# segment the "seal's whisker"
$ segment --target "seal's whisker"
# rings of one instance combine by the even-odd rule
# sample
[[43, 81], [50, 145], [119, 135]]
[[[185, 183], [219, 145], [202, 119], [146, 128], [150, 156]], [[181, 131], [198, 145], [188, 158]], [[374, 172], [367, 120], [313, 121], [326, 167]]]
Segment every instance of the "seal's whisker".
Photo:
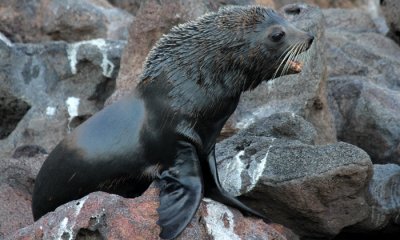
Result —
[[278, 73], [280, 68], [281, 68], [282, 64], [284, 64], [285, 60], [288, 56], [288, 55], [290, 52], [294, 47], [294, 45], [292, 45], [286, 49], [281, 55], [278, 59], [277, 62], [281, 62], [280, 63], [278, 67], [274, 73], [273, 78], [275, 78]]
[[[279, 65], [273, 75], [272, 79], [273, 79], [278, 75], [279, 71], [281, 68], [282, 67], [283, 67], [282, 70], [283, 69], [287, 61], [288, 58], [290, 57], [291, 53], [296, 45], [292, 45], [282, 54], [285, 54], [282, 60], [281, 60]], [[283, 75], [281, 73], [279, 77]]]
[[277, 62], [280, 62], [282, 58], [282, 57], [286, 56], [286, 54], [296, 45], [292, 45], [289, 47], [284, 51], [283, 52], [277, 60]]
[[285, 63], [282, 73], [281, 71], [281, 76], [286, 75], [289, 70], [291, 65], [291, 61], [293, 61], [293, 60], [296, 56], [299, 49], [300, 44], [299, 46], [298, 42], [296, 45], [295, 43], [295, 47], [291, 52], [291, 54], [290, 54], [288, 59], [285, 62]]

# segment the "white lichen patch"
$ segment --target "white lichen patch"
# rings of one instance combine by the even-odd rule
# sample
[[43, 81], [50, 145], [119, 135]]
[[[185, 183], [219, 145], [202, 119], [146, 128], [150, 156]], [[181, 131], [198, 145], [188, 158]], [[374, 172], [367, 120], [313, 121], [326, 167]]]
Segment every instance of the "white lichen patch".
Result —
[[47, 107], [46, 110], [46, 115], [50, 116], [54, 116], [56, 111], [56, 108], [54, 107]]
[[73, 228], [75, 225], [77, 216], [78, 216], [82, 208], [88, 197], [88, 195], [80, 200], [79, 199], [75, 205], [75, 209], [73, 217], [70, 222], [67, 216], [61, 222], [58, 229], [56, 239], [60, 240], [64, 240], [66, 239], [71, 240], [75, 239]]
[[227, 190], [230, 193], [235, 196], [240, 195], [242, 186], [242, 182], [241, 173], [244, 171], [245, 167], [244, 163], [242, 162], [241, 157], [245, 154], [244, 149], [236, 154], [232, 160], [233, 161], [228, 161], [228, 163], [226, 166], [226, 173], [229, 173], [223, 178], [223, 182], [221, 182], [223, 188]]
[[79, 48], [83, 45], [89, 44], [90, 45], [96, 46], [102, 55], [102, 63], [101, 61], [102, 74], [106, 77], [111, 77], [113, 72], [115, 68], [115, 65], [108, 59], [107, 54], [107, 45], [105, 40], [103, 39], [92, 39], [94, 40], [83, 41], [75, 43], [69, 45], [67, 50], [71, 71], [74, 74], [78, 73], [77, 72], [77, 68], [78, 60], [77, 55], [79, 51]]
[[238, 122], [236, 123], [235, 127], [238, 129], [244, 129], [248, 128], [251, 124], [255, 122], [256, 118], [252, 115], [251, 115], [249, 116], [248, 116], [242, 119]]
[[80, 99], [75, 97], [70, 97], [66, 100], [67, 110], [69, 115], [68, 122], [68, 131], [70, 131], [71, 130], [70, 125], [71, 122], [74, 117], [78, 116], [79, 112], [79, 109]]
[[74, 117], [78, 116], [79, 105], [80, 103], [80, 99], [75, 97], [69, 97], [66, 101], [67, 108], [69, 116], [69, 121], [71, 121]]
[[276, 139], [273, 139], [271, 145], [269, 146], [265, 155], [259, 162], [254, 159], [250, 162], [249, 170], [248, 171], [250, 180], [250, 184], [246, 189], [247, 192], [252, 190], [255, 186], [259, 180], [263, 173], [266, 167], [267, 163], [268, 156], [273, 145], [272, 144], [275, 140]]
[[63, 236], [65, 232], [69, 233], [69, 230], [67, 228], [69, 219], [67, 218], [69, 217], [65, 217], [60, 224], [57, 234], [57, 235], [56, 239], [61, 240], [63, 239], [62, 235]]
[[208, 216], [205, 217], [205, 221], [208, 233], [212, 236], [214, 240], [227, 240], [225, 239], [234, 240], [240, 240], [241, 238], [235, 233], [234, 229], [235, 225], [233, 213], [224, 205], [220, 203], [214, 201], [210, 199], [204, 198], [206, 204]]
[[266, 105], [260, 106], [255, 109], [250, 113], [246, 116], [241, 119], [235, 124], [235, 128], [240, 129], [245, 129], [255, 122], [260, 119], [265, 118], [270, 116], [276, 112], [276, 109], [280, 109], [282, 112], [286, 111], [290, 111], [290, 107], [289, 105], [284, 103], [280, 103], [276, 101], [271, 100], [269, 103], [270, 103], [270, 105]]
[[4, 42], [7, 46], [12, 47], [13, 45], [11, 41], [3, 34], [0, 32], [0, 40]]

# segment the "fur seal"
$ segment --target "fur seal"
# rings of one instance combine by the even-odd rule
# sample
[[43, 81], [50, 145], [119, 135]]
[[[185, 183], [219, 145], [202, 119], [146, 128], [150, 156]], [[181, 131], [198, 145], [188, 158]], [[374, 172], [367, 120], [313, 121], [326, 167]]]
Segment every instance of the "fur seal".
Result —
[[166, 239], [174, 238], [180, 234], [193, 217], [204, 195], [223, 203], [236, 207], [245, 212], [264, 218], [265, 217], [246, 206], [223, 190], [218, 178], [214, 151], [216, 140], [224, 124], [237, 106], [241, 93], [254, 88], [264, 80], [301, 71], [301, 65], [295, 58], [309, 48], [313, 41], [313, 36], [292, 26], [273, 10], [258, 6], [224, 8], [215, 13], [207, 14], [194, 21], [173, 28], [170, 33], [161, 38], [148, 55], [139, 84], [131, 95], [105, 108], [90, 118], [78, 127], [55, 147], [44, 163], [36, 179], [33, 195], [32, 209], [35, 220], [62, 204], [81, 197], [95, 191], [102, 191], [118, 194], [125, 197], [134, 197], [142, 194], [155, 178], [161, 181], [159, 219], [158, 223], [161, 227], [160, 237]]

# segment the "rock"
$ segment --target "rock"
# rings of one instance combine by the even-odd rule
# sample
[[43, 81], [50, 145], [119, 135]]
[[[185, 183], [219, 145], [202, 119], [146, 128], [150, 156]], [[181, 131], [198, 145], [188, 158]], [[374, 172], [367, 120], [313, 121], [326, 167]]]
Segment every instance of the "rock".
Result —
[[262, 84], [252, 91], [243, 94], [238, 107], [223, 130], [223, 134], [229, 135], [239, 129], [244, 129], [251, 123], [257, 120], [271, 115], [277, 112], [292, 112], [303, 117], [314, 125], [317, 131], [317, 136], [316, 141], [322, 144], [336, 141], [335, 128], [333, 124], [333, 119], [328, 107], [326, 95], [326, 77], [324, 23], [324, 19], [322, 13], [317, 7], [313, 7], [303, 4], [285, 6], [280, 11], [287, 19], [301, 29], [308, 29], [316, 38], [313, 43], [307, 54], [309, 58], [300, 74], [286, 76], [274, 79]]
[[2, 32], [14, 42], [40, 42], [54, 40], [62, 40], [70, 42], [101, 38], [115, 40], [126, 40], [128, 36], [128, 27], [133, 20], [133, 15], [112, 6], [105, 0], [43, 0], [29, 1], [7, 0], [0, 3], [0, 31]]
[[221, 142], [217, 145], [216, 152], [218, 163], [218, 169], [223, 187], [235, 195], [241, 195], [240, 199], [256, 209], [263, 212], [274, 221], [288, 227], [301, 236], [307, 238], [324, 238], [331, 237], [337, 234], [344, 228], [355, 224], [367, 218], [369, 209], [365, 195], [372, 172], [372, 164], [368, 155], [362, 150], [352, 145], [342, 142], [326, 145], [314, 145], [317, 137], [316, 132], [311, 125], [299, 116], [291, 113], [277, 113], [263, 120], [258, 121], [236, 135]]
[[135, 16], [141, 5], [142, 4], [146, 1], [143, 0], [109, 0], [107, 1], [113, 5], [114, 6], [123, 9], [128, 12]]
[[125, 51], [122, 58], [121, 67], [117, 81], [117, 89], [107, 103], [113, 102], [132, 91], [136, 86], [138, 82], [138, 78], [142, 70], [142, 67], [149, 51], [162, 35], [166, 33], [174, 26], [196, 18], [202, 15], [208, 11], [217, 11], [221, 5], [254, 3], [258, 3], [266, 5], [270, 3], [270, 0], [220, 0], [216, 1], [212, 0], [204, 0], [200, 1], [196, 0], [167, 0], [163, 1], [149, 0], [141, 3], [140, 7], [137, 12], [135, 20], [129, 30], [129, 40]]
[[[316, 5], [322, 8], [353, 8], [362, 6], [366, 4], [369, 0], [305, 0], [301, 2], [307, 3], [312, 5]], [[296, 0], [275, 0], [277, 7], [282, 7], [282, 6], [294, 3], [298, 3], [298, 1]]]
[[338, 31], [349, 31], [353, 33], [364, 32], [370, 32], [374, 31], [378, 32], [378, 29], [370, 15], [361, 9], [324, 9], [323, 11], [326, 21], [326, 28], [330, 30], [327, 32]]
[[68, 44], [64, 42], [50, 42], [42, 44], [11, 44], [0, 40], [0, 91], [1, 95], [0, 102], [0, 111], [3, 117], [0, 123], [0, 157], [10, 157], [17, 147], [33, 144], [48, 152], [73, 128], [103, 107], [105, 99], [109, 97], [115, 86], [115, 79], [118, 72], [121, 53], [125, 43], [121, 41], [108, 41], [101, 39], [93, 40]]
[[[158, 188], [150, 187], [142, 196], [132, 199], [125, 199], [119, 196], [100, 192], [92, 193], [81, 199], [62, 205], [53, 212], [47, 214], [33, 224], [17, 231], [5, 238], [10, 240], [47, 239], [117, 239], [122, 240], [134, 239], [158, 239], [159, 228], [156, 224], [158, 217], [156, 209], [158, 205]], [[293, 240], [298, 239], [293, 233], [279, 225], [267, 225], [261, 220], [253, 218], [245, 217], [238, 211], [225, 206], [209, 199], [203, 199], [198, 211], [192, 221], [184, 231], [177, 239], [258, 239]]]
[[400, 181], [400, 165], [390, 164], [383, 165], [375, 164], [373, 177], [369, 185], [370, 209], [368, 218], [354, 227], [359, 230], [361, 229], [369, 231], [380, 231], [381, 234], [395, 232], [400, 233]]
[[380, 0], [380, 4], [381, 6], [382, 12], [386, 20], [386, 22], [389, 28], [388, 36], [398, 43], [399, 45], [400, 43], [400, 19], [398, 14], [400, 7], [400, 2], [395, 0]]
[[0, 158], [0, 235], [0, 239], [4, 239], [5, 236], [21, 228], [33, 223], [33, 218], [31, 212], [31, 197], [35, 177], [38, 172], [40, 167], [44, 160], [46, 155], [38, 153], [34, 158], [21, 156], [17, 159], [13, 158]]
[[1, 116], [0, 125], [0, 194], [0, 205], [4, 207], [0, 208], [0, 236], [15, 230], [33, 222], [30, 206], [33, 183], [41, 165], [45, 159], [43, 154], [50, 151], [70, 130], [103, 107], [104, 102], [114, 89], [116, 76], [118, 71], [120, 58], [124, 43], [120, 41], [107, 41], [100, 39], [70, 44], [63, 42], [52, 42], [41, 44], [13, 44], [3, 37], [0, 41], [0, 112]]
[[397, 124], [400, 120], [400, 96], [398, 92], [387, 88], [378, 87], [373, 83], [369, 83], [370, 77], [338, 77], [330, 79], [330, 84], [332, 99], [336, 105], [334, 109], [337, 119], [338, 135], [341, 140], [354, 144], [362, 148], [369, 153], [374, 163], [400, 163], [400, 147], [399, 143], [400, 135], [400, 126]]
[[[400, 97], [398, 93], [400, 89], [400, 47], [389, 39], [376, 32], [376, 28], [368, 31], [364, 21], [358, 24], [350, 25], [346, 28], [331, 27], [327, 29], [327, 48], [329, 104], [334, 116], [338, 139], [358, 146], [365, 150], [371, 157], [374, 163], [400, 163], [400, 147], [399, 143], [400, 137], [400, 128], [397, 123], [400, 119]], [[336, 15], [332, 14], [327, 18], [333, 21], [327, 25], [334, 26]], [[353, 15], [349, 11], [347, 15]]]

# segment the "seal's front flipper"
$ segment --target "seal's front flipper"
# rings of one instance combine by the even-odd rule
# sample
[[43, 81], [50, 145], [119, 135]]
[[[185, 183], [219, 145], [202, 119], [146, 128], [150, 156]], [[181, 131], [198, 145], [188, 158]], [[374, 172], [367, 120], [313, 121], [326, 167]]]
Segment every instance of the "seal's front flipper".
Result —
[[196, 212], [200, 203], [202, 196], [202, 180], [201, 169], [198, 156], [196, 150], [192, 144], [183, 141], [178, 143], [177, 156], [175, 160], [175, 165], [161, 174], [160, 178], [161, 182], [160, 199], [160, 206], [158, 209], [159, 217], [158, 224], [161, 228], [160, 237], [164, 239], [170, 239], [174, 238], [180, 234], [191, 220]]
[[[213, 149], [210, 153], [207, 160], [208, 162], [208, 169], [203, 170], [203, 173], [206, 187], [205, 188], [206, 192], [205, 193], [206, 196], [217, 201], [236, 208], [240, 210], [253, 215], [261, 218], [267, 223], [272, 222], [267, 217], [260, 213], [250, 208], [224, 190], [221, 185], [219, 180], [215, 156], [215, 145]], [[208, 173], [212, 176], [207, 176]]]

